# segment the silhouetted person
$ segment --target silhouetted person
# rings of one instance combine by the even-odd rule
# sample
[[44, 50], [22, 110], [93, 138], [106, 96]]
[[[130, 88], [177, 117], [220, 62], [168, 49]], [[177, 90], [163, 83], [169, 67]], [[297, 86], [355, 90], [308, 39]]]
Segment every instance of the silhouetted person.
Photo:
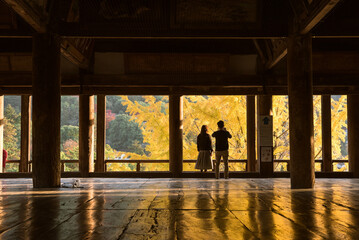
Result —
[[215, 171], [215, 175], [217, 179], [218, 179], [220, 175], [219, 172], [221, 157], [223, 157], [224, 164], [225, 166], [224, 176], [227, 180], [228, 176], [228, 151], [229, 147], [228, 142], [228, 138], [232, 138], [232, 136], [224, 127], [224, 122], [221, 120], [217, 123], [218, 127], [218, 131], [214, 132], [211, 136], [216, 138], [215, 151], [216, 160]]
[[203, 169], [206, 173], [207, 169], [213, 169], [211, 158], [211, 156], [213, 151], [211, 138], [209, 134], [208, 133], [208, 127], [204, 124], [201, 128], [201, 132], [197, 137], [197, 149], [199, 152], [195, 167], [195, 169], [200, 169], [202, 173]]

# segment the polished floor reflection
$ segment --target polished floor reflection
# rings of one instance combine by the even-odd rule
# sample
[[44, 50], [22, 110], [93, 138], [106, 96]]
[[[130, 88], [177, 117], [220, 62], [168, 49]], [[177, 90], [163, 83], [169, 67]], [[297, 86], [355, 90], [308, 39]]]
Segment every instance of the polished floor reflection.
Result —
[[[289, 179], [149, 179], [114, 179], [95, 178], [80, 180], [84, 188], [72, 189], [33, 189], [31, 179], [0, 179], [0, 239], [150, 239], [292, 239], [359, 239], [359, 179], [317, 179], [315, 190], [291, 190]], [[69, 182], [73, 179], [63, 179], [62, 182]]]

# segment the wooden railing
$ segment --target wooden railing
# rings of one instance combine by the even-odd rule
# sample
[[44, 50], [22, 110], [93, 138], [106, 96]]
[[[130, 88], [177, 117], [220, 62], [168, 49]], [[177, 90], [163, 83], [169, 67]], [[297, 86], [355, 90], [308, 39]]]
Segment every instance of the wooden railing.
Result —
[[[107, 172], [107, 164], [114, 163], [135, 163], [136, 165], [136, 172], [141, 172], [141, 164], [154, 163], [169, 163], [169, 160], [128, 160], [124, 159], [122, 160], [105, 160], [105, 172]], [[79, 164], [79, 160], [61, 160], [61, 171], [64, 172], [65, 170], [65, 164], [70, 163], [72, 163]], [[290, 160], [281, 160], [277, 159], [273, 161], [275, 162], [273, 163], [287, 163], [287, 169], [290, 169]], [[245, 163], [247, 169], [247, 160], [245, 159], [240, 159], [238, 160], [229, 160], [229, 163]], [[332, 163], [348, 163], [348, 160], [332, 160]], [[7, 163], [11, 163], [20, 164], [20, 160], [7, 160]], [[183, 160], [183, 163], [194, 163], [197, 161], [195, 160]], [[32, 161], [29, 161], [29, 170], [31, 173]], [[321, 163], [324, 161], [320, 160], [315, 160], [316, 163]], [[323, 169], [323, 165], [322, 163], [322, 167]]]
[[[141, 163], [169, 163], [169, 160], [105, 160], [105, 173], [107, 170], [107, 164], [110, 163], [136, 163], [136, 172], [140, 172], [141, 170]], [[247, 161], [246, 159], [242, 159], [240, 160], [229, 160], [229, 163], [233, 163], [237, 162], [242, 163], [247, 163]], [[183, 160], [183, 163], [194, 163], [197, 161], [195, 160]]]

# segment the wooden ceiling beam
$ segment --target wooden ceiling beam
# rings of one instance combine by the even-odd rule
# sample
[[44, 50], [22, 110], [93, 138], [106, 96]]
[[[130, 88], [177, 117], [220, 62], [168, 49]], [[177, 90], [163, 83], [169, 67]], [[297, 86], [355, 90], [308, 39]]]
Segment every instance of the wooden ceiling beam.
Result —
[[61, 52], [63, 56], [71, 62], [83, 69], [88, 69], [90, 64], [90, 60], [92, 56], [93, 51], [94, 41], [93, 39], [87, 39], [83, 38], [85, 39], [62, 39], [61, 46]]
[[[174, 88], [164, 87], [161, 88], [157, 87], [148, 87], [144, 88], [134, 87], [98, 87], [87, 86], [83, 87], [62, 87], [61, 92], [62, 95], [82, 95], [80, 94], [93, 95], [101, 94], [108, 95], [168, 95], [172, 94], [189, 95], [261, 95], [265, 94], [276, 95], [287, 95], [287, 87], [273, 87], [269, 86], [263, 87], [241, 87], [219, 88], [215, 87], [209, 88], [190, 88], [178, 87]], [[359, 94], [359, 87], [323, 87], [313, 86], [313, 95], [320, 95], [325, 94], [336, 95]], [[0, 95], [21, 95], [25, 94], [30, 95], [32, 94], [32, 87], [0, 87]]]
[[[294, 17], [298, 23], [299, 28], [297, 31], [301, 34], [305, 34], [309, 32], [342, 0], [314, 0], [309, 4], [307, 0], [291, 0], [291, 4], [294, 13]], [[287, 55], [287, 43], [286, 39], [266, 39], [264, 40], [256, 40], [255, 44], [258, 53], [261, 57], [266, 71], [272, 68], [281, 60]], [[262, 45], [259, 41], [263, 41]]]
[[[300, 34], [305, 34], [309, 32], [328, 14], [338, 3], [342, 1], [343, 0], [313, 0], [311, 4], [308, 5], [307, 10], [307, 11], [301, 13], [302, 17], [300, 19]], [[308, 1], [306, 0], [299, 0], [301, 1]]]
[[42, 33], [46, 31], [47, 27], [48, 18], [45, 13], [40, 10], [40, 7], [33, 6], [30, 1], [22, 0], [4, 0], [5, 4], [6, 3], [21, 17], [38, 32]]
[[[41, 11], [39, 6], [35, 6], [31, 5], [28, 1], [22, 0], [4, 0], [9, 6], [29, 24], [33, 27], [35, 31], [39, 33], [43, 33], [47, 31], [47, 26], [51, 16], [47, 12]], [[81, 68], [87, 69], [89, 66], [90, 59], [92, 55], [93, 43], [93, 39], [63, 39], [61, 45], [61, 52], [63, 56], [73, 63]], [[59, 13], [55, 13], [54, 16]]]
[[[277, 88], [287, 87], [287, 77], [284, 75], [275, 75], [263, 77], [259, 76], [237, 75], [208, 75], [204, 74], [193, 76], [179, 76], [159, 74], [130, 74], [126, 75], [85, 75], [81, 81], [78, 76], [70, 77], [66, 77], [62, 79], [62, 87], [103, 88], [103, 89], [120, 88], [150, 88], [184, 88], [205, 89], [218, 88], [222, 89], [227, 88], [253, 88], [268, 87]], [[359, 87], [359, 73], [354, 74], [315, 74], [313, 77], [313, 86], [320, 88], [341, 88]], [[32, 73], [19, 73], [13, 72], [11, 73], [0, 73], [0, 87], [31, 87], [32, 83]]]

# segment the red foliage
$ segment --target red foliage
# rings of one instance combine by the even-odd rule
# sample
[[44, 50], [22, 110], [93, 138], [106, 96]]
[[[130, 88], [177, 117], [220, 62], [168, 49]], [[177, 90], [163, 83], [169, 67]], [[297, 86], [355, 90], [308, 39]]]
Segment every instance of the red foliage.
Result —
[[110, 110], [106, 110], [106, 119], [105, 117], [106, 121], [106, 129], [110, 128], [109, 127], [109, 123], [115, 119], [116, 118], [116, 114], [112, 113], [112, 111]]

